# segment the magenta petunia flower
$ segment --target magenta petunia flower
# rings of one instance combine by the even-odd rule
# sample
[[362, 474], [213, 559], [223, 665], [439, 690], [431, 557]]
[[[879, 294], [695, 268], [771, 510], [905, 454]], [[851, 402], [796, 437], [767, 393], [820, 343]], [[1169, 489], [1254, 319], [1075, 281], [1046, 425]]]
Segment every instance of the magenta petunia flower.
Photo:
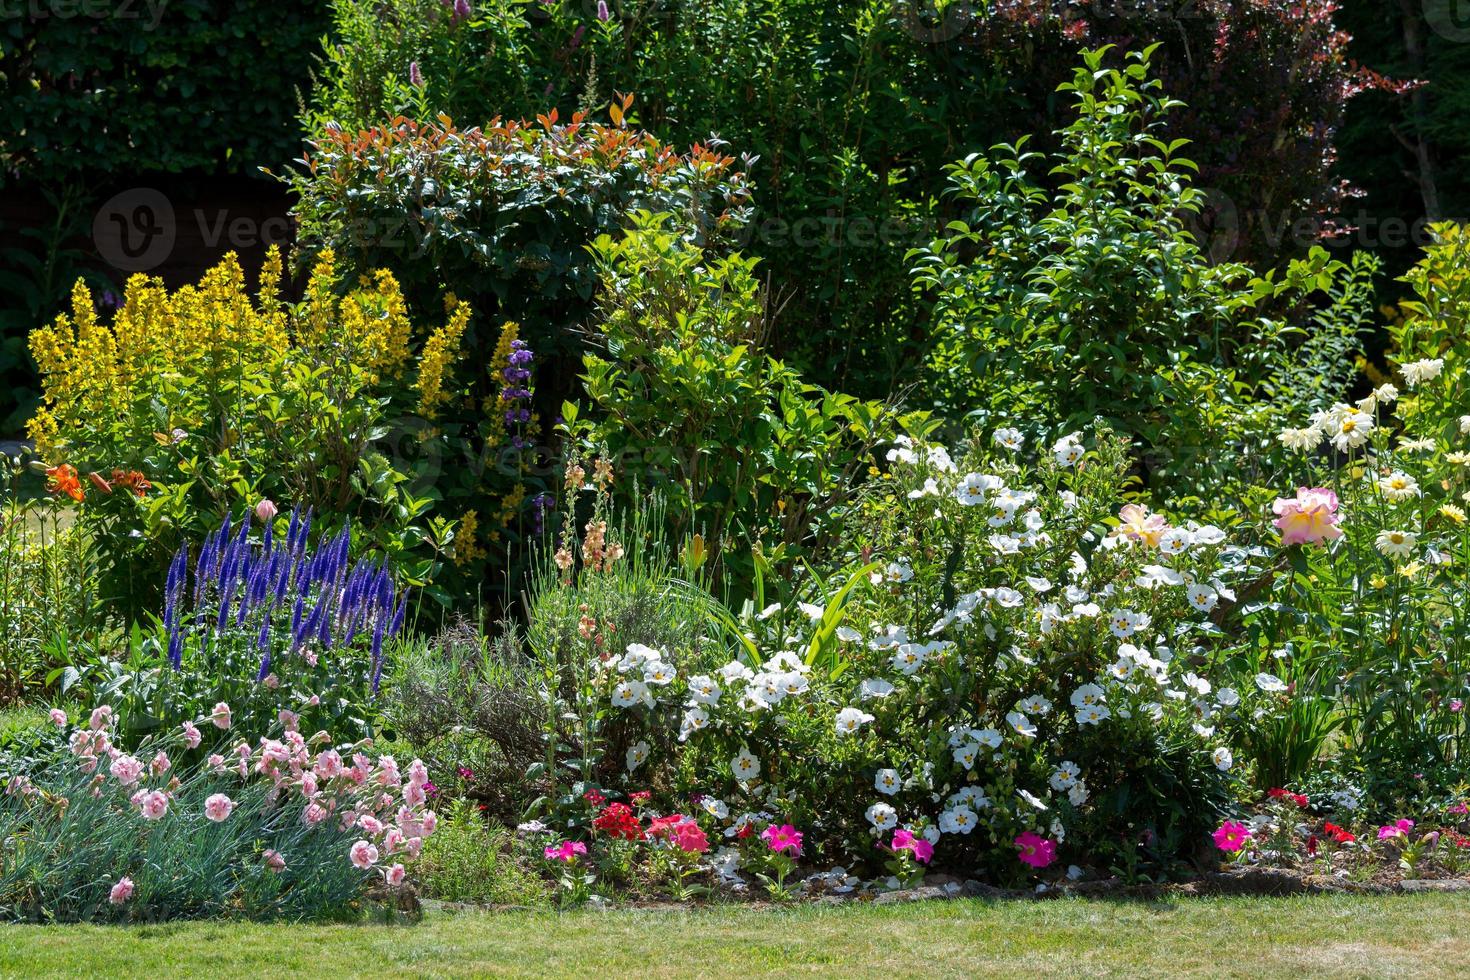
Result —
[[1019, 850], [1018, 857], [1021, 862], [1035, 868], [1043, 868], [1056, 861], [1056, 843], [1027, 830], [1013, 840]]
[[1212, 835], [1217, 848], [1226, 852], [1238, 852], [1244, 847], [1245, 843], [1251, 836], [1249, 828], [1243, 823], [1226, 820]]

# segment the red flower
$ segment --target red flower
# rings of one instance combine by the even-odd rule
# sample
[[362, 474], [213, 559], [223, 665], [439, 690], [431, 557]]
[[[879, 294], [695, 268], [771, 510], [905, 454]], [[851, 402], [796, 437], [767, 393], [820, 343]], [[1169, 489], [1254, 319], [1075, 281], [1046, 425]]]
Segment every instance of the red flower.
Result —
[[651, 791], [636, 791], [630, 794], [630, 799], [634, 805], [640, 805], [648, 801], [651, 797]]
[[630, 840], [639, 840], [643, 835], [643, 831], [637, 818], [630, 807], [623, 803], [611, 803], [593, 821], [594, 827], [615, 838]]
[[75, 468], [66, 463], [46, 470], [48, 481], [47, 487], [52, 493], [65, 494], [80, 503], [85, 497]]
[[596, 806], [602, 805], [606, 800], [605, 796], [595, 789], [591, 789], [584, 793], [584, 799]]
[[1353, 834], [1330, 822], [1324, 823], [1324, 833], [1330, 835], [1335, 842], [1342, 844], [1355, 842], [1357, 838]]

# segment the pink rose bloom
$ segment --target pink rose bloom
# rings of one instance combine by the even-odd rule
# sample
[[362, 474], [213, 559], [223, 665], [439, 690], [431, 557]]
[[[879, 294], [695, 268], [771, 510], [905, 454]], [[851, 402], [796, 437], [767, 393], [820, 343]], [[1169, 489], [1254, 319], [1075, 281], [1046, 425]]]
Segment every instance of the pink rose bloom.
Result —
[[57, 708], [52, 708], [49, 713], [50, 720], [58, 727], [65, 727], [68, 722], [68, 716], [64, 710]]
[[1018, 857], [1021, 862], [1037, 869], [1044, 868], [1056, 860], [1056, 843], [1040, 836], [1031, 831], [1025, 831], [1013, 841], [1019, 849]]
[[1340, 516], [1338, 512], [1339, 502], [1335, 492], [1325, 488], [1300, 488], [1295, 499], [1277, 499], [1273, 507], [1277, 519], [1274, 523], [1280, 533], [1282, 546], [1320, 542], [1341, 538], [1341, 529], [1337, 526]]
[[365, 840], [359, 840], [350, 847], [350, 857], [352, 864], [361, 869], [365, 870], [371, 867], [377, 862], [379, 855], [377, 848]]
[[389, 887], [397, 889], [403, 885], [406, 875], [406, 870], [403, 864], [394, 864], [387, 871], [385, 875], [385, 880]]
[[153, 791], [144, 795], [139, 802], [140, 809], [143, 817], [149, 820], [159, 820], [168, 812], [169, 800], [166, 794], [160, 791]]
[[230, 816], [235, 804], [227, 795], [220, 793], [209, 796], [205, 804], [205, 814], [210, 821], [218, 823], [222, 822]]
[[192, 749], [196, 748], [201, 744], [202, 736], [198, 728], [191, 723], [187, 722], [182, 726], [182, 730], [185, 744], [188, 749]]
[[778, 826], [773, 824], [769, 826], [762, 833], [762, 838], [773, 852], [780, 853], [790, 850], [793, 856], [799, 856], [801, 852], [803, 834], [789, 824]]
[[268, 849], [263, 852], [263, 859], [265, 864], [272, 872], [279, 873], [285, 870], [286, 863], [282, 855], [277, 851], [273, 849]]
[[90, 716], [89, 723], [89, 727], [95, 731], [105, 728], [110, 722], [112, 715], [112, 710], [110, 706], [105, 705], [94, 709]]
[[231, 726], [232, 713], [229, 706], [223, 702], [216, 704], [211, 713], [210, 719], [214, 726], [221, 730], [228, 730]]
[[121, 905], [128, 901], [134, 891], [135, 885], [129, 877], [122, 877], [112, 887], [109, 894], [109, 902], [114, 905]]
[[1464, 704], [1462, 700], [1463, 699], [1456, 698], [1449, 700], [1449, 711], [1458, 713], [1463, 710]]
[[268, 498], [259, 501], [254, 509], [255, 516], [263, 523], [267, 523], [274, 519], [278, 513], [278, 507]]
[[161, 775], [166, 772], [171, 768], [171, 761], [165, 752], [160, 750], [154, 758], [151, 764], [151, 769], [154, 775]]
[[1154, 546], [1158, 545], [1163, 534], [1168, 528], [1167, 520], [1161, 515], [1150, 515], [1147, 507], [1136, 504], [1126, 504], [1120, 510], [1118, 515], [1120, 523], [1117, 532], [1131, 540]]
[[124, 786], [130, 786], [136, 783], [142, 774], [143, 766], [140, 761], [129, 755], [121, 755], [112, 761], [108, 771]]
[[1243, 823], [1226, 820], [1212, 835], [1217, 848], [1226, 852], [1237, 852], [1241, 850], [1246, 842], [1251, 836], [1249, 828]]

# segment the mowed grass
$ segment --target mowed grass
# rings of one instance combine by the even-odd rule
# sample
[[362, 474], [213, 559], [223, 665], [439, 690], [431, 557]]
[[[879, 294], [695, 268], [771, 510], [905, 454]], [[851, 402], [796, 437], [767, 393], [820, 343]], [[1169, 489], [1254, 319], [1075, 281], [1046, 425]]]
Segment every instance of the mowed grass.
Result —
[[74, 976], [362, 976], [735, 977], [817, 975], [829, 977], [1102, 976], [1325, 977], [1465, 976], [1470, 970], [1470, 901], [1460, 894], [1372, 897], [1183, 899], [1155, 904], [1084, 900], [991, 903], [967, 901], [900, 906], [799, 907], [779, 910], [727, 907], [690, 910], [577, 911], [570, 914], [431, 910], [419, 925], [269, 925], [190, 923], [127, 927], [0, 927], [0, 974], [9, 977]]

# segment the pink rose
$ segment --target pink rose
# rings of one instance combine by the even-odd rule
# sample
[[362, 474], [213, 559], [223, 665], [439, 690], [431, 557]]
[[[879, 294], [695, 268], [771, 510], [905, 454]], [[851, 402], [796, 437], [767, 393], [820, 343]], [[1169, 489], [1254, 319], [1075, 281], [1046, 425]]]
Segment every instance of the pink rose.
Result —
[[278, 507], [268, 498], [259, 501], [254, 509], [255, 516], [263, 523], [267, 523], [274, 519], [278, 512]]
[[1311, 543], [1319, 543], [1341, 537], [1343, 531], [1337, 526], [1340, 519], [1338, 498], [1334, 492], [1325, 488], [1299, 488], [1296, 499], [1278, 498], [1272, 508], [1278, 519], [1274, 523], [1280, 533], [1282, 546]]

